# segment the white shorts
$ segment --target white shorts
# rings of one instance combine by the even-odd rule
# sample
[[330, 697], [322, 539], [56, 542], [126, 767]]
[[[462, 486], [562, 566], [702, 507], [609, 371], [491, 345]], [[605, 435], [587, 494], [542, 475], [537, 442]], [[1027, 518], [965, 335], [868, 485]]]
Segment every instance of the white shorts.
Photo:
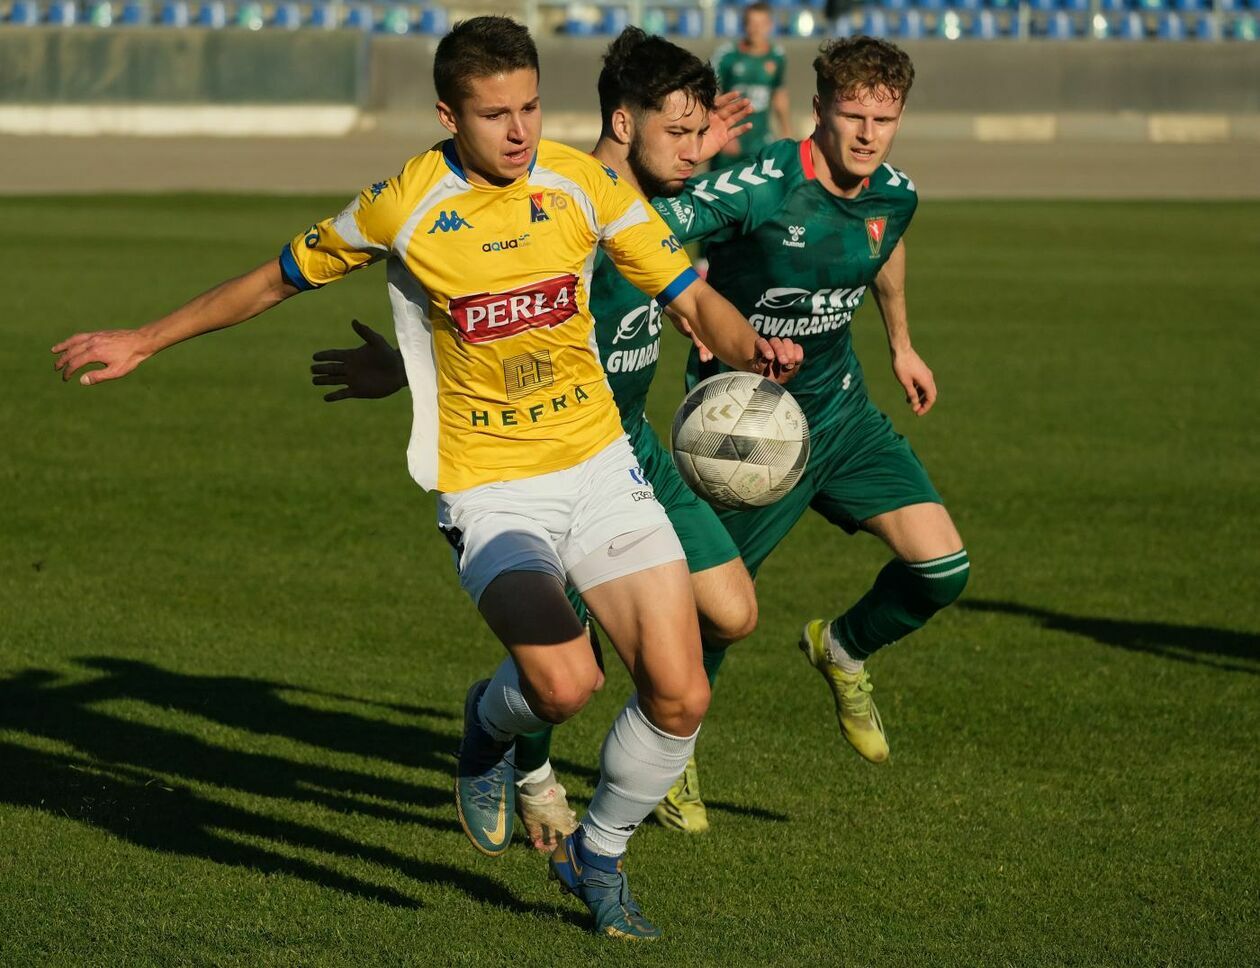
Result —
[[[686, 557], [672, 526], [639, 465], [627, 438], [621, 437], [590, 458], [570, 468], [523, 479], [481, 485], [461, 491], [441, 493], [438, 498], [438, 526], [453, 547], [461, 585], [475, 603], [495, 577], [510, 571], [536, 571], [554, 575], [560, 582], [569, 582], [580, 592], [599, 583]], [[651, 532], [647, 535], [613, 546], [616, 538], [636, 532]]]

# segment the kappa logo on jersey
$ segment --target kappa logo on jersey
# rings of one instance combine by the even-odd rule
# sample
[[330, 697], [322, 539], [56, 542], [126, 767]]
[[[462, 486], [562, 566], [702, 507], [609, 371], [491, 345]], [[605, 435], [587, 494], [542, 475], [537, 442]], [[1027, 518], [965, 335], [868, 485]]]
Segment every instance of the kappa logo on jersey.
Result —
[[481, 343], [506, 338], [528, 330], [556, 327], [577, 313], [577, 277], [571, 273], [534, 283], [503, 293], [483, 293], [452, 298], [449, 304], [449, 313], [463, 339], [470, 343]]
[[537, 223], [551, 220], [544, 208], [544, 203], [545, 193], [540, 192], [538, 193], [531, 193], [530, 197], [531, 219], [531, 223]]
[[870, 251], [870, 257], [876, 259], [880, 257], [883, 242], [886, 234], [887, 216], [879, 216], [865, 219], [865, 225]]
[[453, 208], [449, 213], [443, 209], [427, 234], [433, 234], [439, 230], [444, 233], [455, 231], [465, 228], [473, 228], [474, 226], [458, 214]]
[[676, 235], [672, 234], [661, 241], [661, 246], [668, 249], [671, 254], [682, 250], [682, 245]]
[[782, 244], [787, 247], [804, 248], [806, 243], [801, 240], [807, 229], [803, 226], [793, 225], [788, 227], [788, 232], [791, 238], [782, 240]]
[[370, 196], [369, 203], [374, 202], [382, 193], [388, 185], [388, 181], [380, 181], [370, 185]]
[[608, 166], [602, 166], [604, 171], [615, 184], [619, 179], [619, 174], [612, 168]]

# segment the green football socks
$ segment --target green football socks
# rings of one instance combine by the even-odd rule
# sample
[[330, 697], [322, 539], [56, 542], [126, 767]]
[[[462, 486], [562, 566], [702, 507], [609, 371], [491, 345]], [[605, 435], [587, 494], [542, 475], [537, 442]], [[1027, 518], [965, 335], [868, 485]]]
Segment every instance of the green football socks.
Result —
[[853, 659], [863, 661], [884, 646], [900, 639], [923, 626], [933, 615], [957, 599], [966, 586], [970, 567], [967, 553], [965, 549], [953, 554], [922, 562], [890, 561], [879, 573], [872, 588], [854, 606], [830, 624], [832, 635]]

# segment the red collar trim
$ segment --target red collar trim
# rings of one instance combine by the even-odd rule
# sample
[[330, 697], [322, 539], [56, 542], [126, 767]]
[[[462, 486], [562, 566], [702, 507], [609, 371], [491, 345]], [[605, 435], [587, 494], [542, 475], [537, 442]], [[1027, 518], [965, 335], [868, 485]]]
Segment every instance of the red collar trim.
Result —
[[807, 180], [815, 180], [816, 176], [815, 169], [812, 157], [812, 139], [808, 138], [800, 142], [800, 149], [799, 147], [801, 165]]

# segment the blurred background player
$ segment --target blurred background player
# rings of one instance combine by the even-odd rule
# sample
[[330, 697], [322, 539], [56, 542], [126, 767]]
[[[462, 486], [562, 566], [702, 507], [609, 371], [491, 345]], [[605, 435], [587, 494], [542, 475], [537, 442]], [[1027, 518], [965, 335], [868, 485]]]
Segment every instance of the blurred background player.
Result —
[[[706, 673], [714, 677], [729, 645], [754, 631], [757, 611], [752, 581], [716, 512], [686, 486], [645, 415], [647, 394], [658, 364], [663, 308], [626, 280], [609, 257], [599, 253], [592, 278], [591, 304], [600, 356], [626, 431], [640, 464], [680, 538], [686, 555], [699, 616]], [[607, 48], [598, 85], [603, 129], [593, 155], [647, 197], [677, 196], [694, 170], [743, 128], [737, 126], [749, 110], [746, 100], [732, 92], [722, 96], [713, 112], [716, 82], [712, 68], [683, 48], [630, 26]], [[514, 758], [518, 787], [517, 808], [535, 848], [546, 849], [577, 824], [549, 761], [551, 728], [516, 739]], [[378, 334], [356, 321], [353, 328], [366, 342], [357, 349], [320, 351], [312, 368], [316, 385], [345, 385], [327, 395], [328, 400], [381, 397], [400, 389], [408, 379], [399, 353]], [[708, 829], [694, 758], [654, 812], [664, 825], [692, 834]], [[572, 601], [580, 610], [582, 602], [570, 591]]]
[[721, 91], [738, 91], [750, 100], [752, 109], [748, 130], [722, 148], [722, 164], [751, 158], [774, 139], [793, 137], [786, 80], [786, 56], [782, 47], [773, 41], [775, 28], [772, 9], [768, 3], [756, 2], [745, 7], [742, 15], [743, 35], [736, 43], [724, 43], [715, 52], [712, 59]]
[[[886, 329], [893, 371], [915, 416], [928, 414], [938, 396], [933, 375], [911, 344], [905, 297], [906, 247], [903, 238], [918, 204], [913, 181], [886, 162], [915, 73], [909, 57], [897, 46], [866, 36], [826, 43], [815, 61], [814, 133], [803, 142], [781, 141], [762, 150], [755, 170], [724, 169], [730, 191], [709, 191], [721, 172], [693, 180], [679, 197], [653, 203], [682, 240], [708, 240], [709, 280], [740, 309], [763, 335], [789, 336], [801, 343], [810, 361], [791, 391], [807, 415], [811, 434], [810, 462], [798, 485], [776, 504], [755, 510], [718, 512], [753, 575], [809, 507], [851, 534], [861, 529], [880, 538], [894, 554], [865, 595], [831, 622], [819, 618], [806, 624], [799, 645], [831, 688], [842, 735], [870, 762], [883, 762], [890, 754], [865, 663], [876, 651], [919, 628], [961, 594], [969, 574], [969, 557], [942, 500], [912, 448], [868, 397], [861, 366], [852, 348], [850, 324], [868, 289], [872, 289]], [[692, 349], [687, 372], [690, 385], [723, 367], [700, 349]]]
[[457, 810], [466, 835], [485, 854], [502, 853], [511, 839], [515, 785], [507, 755], [515, 736], [567, 718], [581, 709], [602, 679], [581, 625], [564, 595], [565, 579], [585, 595], [631, 672], [637, 689], [612, 726], [601, 755], [601, 779], [581, 828], [561, 843], [549, 862], [553, 875], [591, 910], [598, 931], [643, 940], [660, 936], [631, 896], [621, 860], [628, 838], [683, 771], [708, 703], [695, 610], [681, 546], [628, 445], [592, 342], [587, 290], [593, 250], [601, 246], [638, 285], [692, 319], [725, 358], [750, 371], [794, 370], [800, 351], [758, 338], [729, 303], [696, 277], [678, 243], [637, 193], [589, 155], [541, 139], [537, 52], [526, 29], [504, 17], [480, 17], [457, 25], [440, 43], [433, 63], [439, 120], [453, 137], [408, 161], [399, 175], [369, 186], [338, 215], [303, 231], [269, 261], [140, 329], [80, 333], [53, 347], [63, 379], [93, 362], [105, 366], [80, 378], [85, 386], [121, 377], [158, 351], [185, 339], [244, 321], [302, 291], [317, 288], [377, 261], [386, 261], [391, 304], [412, 391], [414, 415], [408, 463], [417, 484], [438, 492], [438, 524], [455, 551], [461, 584], [510, 653], [492, 677], [469, 688], [455, 787]]

